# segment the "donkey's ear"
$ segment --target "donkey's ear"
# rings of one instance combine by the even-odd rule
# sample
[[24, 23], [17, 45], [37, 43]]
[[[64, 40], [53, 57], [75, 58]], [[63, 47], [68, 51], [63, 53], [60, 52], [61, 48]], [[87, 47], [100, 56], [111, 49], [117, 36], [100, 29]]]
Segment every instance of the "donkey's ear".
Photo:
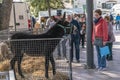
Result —
[[63, 17], [63, 21], [65, 21], [66, 16], [66, 12], [64, 12]]

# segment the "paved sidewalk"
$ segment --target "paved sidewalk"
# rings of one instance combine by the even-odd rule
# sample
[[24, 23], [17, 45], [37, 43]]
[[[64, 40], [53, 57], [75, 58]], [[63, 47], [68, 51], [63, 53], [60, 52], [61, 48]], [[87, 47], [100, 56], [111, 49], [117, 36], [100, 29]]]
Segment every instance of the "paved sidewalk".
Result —
[[[116, 42], [114, 43], [113, 50], [113, 56], [114, 60], [112, 61], [107, 62], [107, 71], [98, 71], [94, 69], [84, 69], [83, 65], [86, 63], [86, 49], [81, 49], [81, 54], [80, 52], [81, 56], [81, 61], [80, 65], [79, 63], [75, 63], [71, 64], [73, 65], [73, 80], [120, 80], [120, 31], [115, 31]], [[97, 59], [96, 50], [94, 53], [94, 60], [96, 66], [97, 64]]]

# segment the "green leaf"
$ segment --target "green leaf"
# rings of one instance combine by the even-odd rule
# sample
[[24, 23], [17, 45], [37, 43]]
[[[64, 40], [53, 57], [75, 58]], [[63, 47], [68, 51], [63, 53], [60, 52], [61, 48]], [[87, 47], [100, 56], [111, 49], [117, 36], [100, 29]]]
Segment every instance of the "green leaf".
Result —
[[[48, 0], [24, 0], [30, 4], [30, 8], [31, 14], [37, 17], [39, 12], [39, 11], [48, 10], [48, 6], [46, 1]], [[62, 0], [49, 0], [50, 2], [50, 7], [51, 9], [64, 8], [63, 3], [62, 5]]]

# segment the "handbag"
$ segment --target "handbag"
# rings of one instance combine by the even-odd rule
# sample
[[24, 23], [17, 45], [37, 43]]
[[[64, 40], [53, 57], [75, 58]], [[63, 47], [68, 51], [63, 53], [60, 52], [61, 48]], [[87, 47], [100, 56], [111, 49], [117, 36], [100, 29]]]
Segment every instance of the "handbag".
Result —
[[100, 46], [103, 46], [103, 42], [102, 38], [96, 38], [95, 36], [94, 45], [102, 47]]
[[103, 42], [102, 38], [96, 37], [95, 36], [95, 28], [94, 30], [94, 37], [95, 41], [94, 39], [94, 45], [102, 47], [100, 46], [103, 46]]
[[101, 57], [106, 56], [111, 53], [110, 52], [110, 51], [108, 46], [102, 46], [104, 47], [100, 47], [100, 51]]

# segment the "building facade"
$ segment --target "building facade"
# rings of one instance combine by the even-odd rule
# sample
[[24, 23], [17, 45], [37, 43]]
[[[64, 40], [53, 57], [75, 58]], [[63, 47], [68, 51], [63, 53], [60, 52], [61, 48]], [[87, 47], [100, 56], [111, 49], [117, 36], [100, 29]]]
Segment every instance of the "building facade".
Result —
[[73, 3], [73, 7], [76, 8], [83, 8], [86, 4], [86, 0], [74, 0]]
[[109, 10], [113, 5], [117, 4], [120, 4], [120, 0], [94, 0], [94, 9], [107, 7]]

